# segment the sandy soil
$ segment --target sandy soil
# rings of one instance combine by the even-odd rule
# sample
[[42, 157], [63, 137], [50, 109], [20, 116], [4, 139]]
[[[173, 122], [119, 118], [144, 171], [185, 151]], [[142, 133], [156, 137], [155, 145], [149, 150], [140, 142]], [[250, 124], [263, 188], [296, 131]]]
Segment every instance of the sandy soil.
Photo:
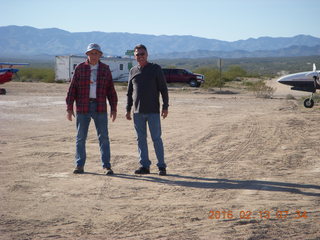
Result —
[[170, 110], [168, 118], [163, 121], [163, 137], [168, 167], [168, 176], [158, 176], [151, 141], [149, 150], [152, 162], [151, 175], [137, 176], [132, 173], [138, 166], [136, 141], [132, 123], [125, 119], [125, 87], [118, 86], [119, 110], [117, 121], [109, 124], [113, 169], [117, 174], [113, 176], [104, 176], [100, 165], [98, 144], [93, 123], [90, 128], [87, 144], [87, 155], [86, 174], [74, 176], [75, 122], [66, 121], [64, 101], [68, 84], [22, 83], [12, 82], [5, 85], [8, 93], [0, 96], [0, 239], [38, 240], [45, 239], [175, 239], [320, 239], [320, 127], [320, 108], [318, 104], [312, 109], [304, 109], [300, 100], [286, 100], [286, 94], [296, 94], [270, 80], [270, 84], [277, 87], [274, 99], [259, 99], [248, 93], [222, 94], [200, 90], [170, 88]]

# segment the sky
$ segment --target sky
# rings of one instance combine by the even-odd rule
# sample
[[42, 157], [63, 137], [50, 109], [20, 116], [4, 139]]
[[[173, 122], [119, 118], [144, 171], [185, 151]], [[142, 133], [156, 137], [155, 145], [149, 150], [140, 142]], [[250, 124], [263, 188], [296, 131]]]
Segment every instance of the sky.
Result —
[[2, 0], [1, 5], [0, 26], [16, 25], [21, 26], [31, 26], [37, 28], [57, 28], [72, 32], [89, 32], [93, 31], [110, 32], [121, 32], [156, 35], [186, 35], [226, 41], [234, 41], [267, 36], [272, 37], [291, 37], [301, 34], [309, 35], [320, 38], [320, 0], [26, 0]]

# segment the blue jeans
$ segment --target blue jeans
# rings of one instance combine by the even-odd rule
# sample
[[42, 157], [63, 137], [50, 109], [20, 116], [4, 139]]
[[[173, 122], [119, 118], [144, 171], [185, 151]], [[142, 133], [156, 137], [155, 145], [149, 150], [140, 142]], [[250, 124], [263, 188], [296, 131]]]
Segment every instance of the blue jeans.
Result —
[[158, 168], [167, 168], [164, 159], [164, 150], [163, 143], [161, 137], [161, 132], [160, 113], [141, 114], [143, 113], [134, 113], [133, 115], [135, 130], [136, 130], [138, 146], [139, 156], [139, 161], [141, 166], [145, 168], [149, 168], [151, 164], [148, 154], [147, 135], [147, 122], [150, 131], [156, 155], [158, 162], [157, 164]]
[[111, 168], [110, 159], [110, 146], [108, 132], [108, 119], [107, 112], [100, 113], [96, 112], [96, 107], [97, 107], [95, 102], [90, 102], [89, 113], [85, 114], [77, 114], [76, 121], [77, 130], [76, 145], [76, 152], [75, 161], [77, 166], [84, 167], [86, 160], [86, 145], [85, 147], [89, 126], [92, 117], [94, 121], [96, 129], [99, 142], [101, 156], [102, 166], [104, 168]]

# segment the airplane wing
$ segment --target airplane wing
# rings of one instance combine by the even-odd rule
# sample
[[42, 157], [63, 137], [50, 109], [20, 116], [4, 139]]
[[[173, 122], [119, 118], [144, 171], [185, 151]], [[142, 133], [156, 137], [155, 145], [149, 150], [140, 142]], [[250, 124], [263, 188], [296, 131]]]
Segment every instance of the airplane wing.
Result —
[[16, 66], [25, 66], [30, 64], [28, 63], [18, 63], [4, 62], [0, 62], [0, 65], [3, 66], [11, 66], [9, 67]]
[[19, 70], [20, 69], [8, 68], [0, 68], [0, 73], [8, 72], [17, 73]]

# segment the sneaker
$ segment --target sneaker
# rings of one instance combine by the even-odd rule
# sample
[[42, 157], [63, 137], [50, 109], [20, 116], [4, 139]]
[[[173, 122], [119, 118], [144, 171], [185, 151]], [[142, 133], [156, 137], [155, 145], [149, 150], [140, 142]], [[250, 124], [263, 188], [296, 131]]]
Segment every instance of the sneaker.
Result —
[[159, 168], [159, 175], [164, 176], [166, 175], [166, 168]]
[[105, 174], [108, 175], [113, 175], [114, 173], [112, 169], [110, 168], [104, 168]]
[[149, 168], [140, 167], [140, 168], [135, 171], [135, 174], [150, 174], [150, 172]]
[[78, 166], [74, 169], [73, 173], [76, 174], [80, 174], [84, 173], [84, 167], [80, 166]]

